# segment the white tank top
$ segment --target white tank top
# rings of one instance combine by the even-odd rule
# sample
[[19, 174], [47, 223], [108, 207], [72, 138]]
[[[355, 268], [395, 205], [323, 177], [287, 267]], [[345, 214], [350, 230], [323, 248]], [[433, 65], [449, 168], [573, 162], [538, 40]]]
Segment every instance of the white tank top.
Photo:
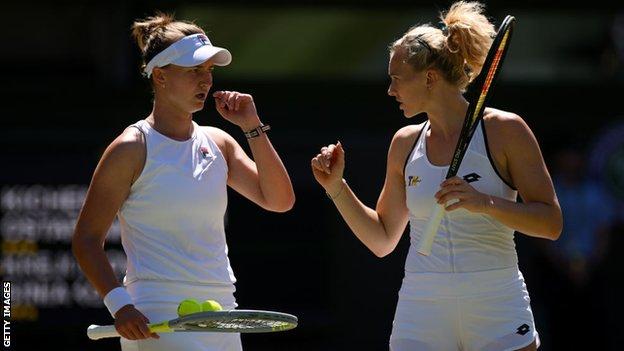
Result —
[[192, 138], [185, 141], [176, 141], [159, 133], [144, 119], [132, 125], [144, 133], [147, 153], [143, 171], [130, 190], [130, 194], [118, 213], [120, 223], [122, 243], [127, 257], [127, 268], [124, 284], [139, 280], [157, 280], [189, 282], [199, 284], [222, 284], [231, 285], [236, 281], [228, 259], [224, 227], [224, 217], [227, 205], [227, 164], [218, 147], [203, 128], [193, 122]]
[[[410, 233], [411, 246], [406, 261], [405, 268], [406, 272], [472, 272], [517, 267], [517, 257], [514, 240], [514, 231], [488, 215], [474, 213], [464, 209], [459, 209], [445, 213], [433, 243], [431, 254], [426, 256], [420, 254], [414, 249], [428, 220], [435, 202], [434, 194], [439, 190], [439, 185], [445, 178], [449, 166], [435, 166], [428, 161], [426, 147], [426, 133], [430, 125], [427, 120], [416, 140], [412, 151], [406, 161], [404, 172], [406, 188], [406, 200], [409, 211]], [[482, 120], [475, 132], [459, 169], [458, 176], [463, 177], [478, 191], [512, 201], [516, 201], [517, 191], [505, 182], [496, 170], [487, 146], [487, 139]]]

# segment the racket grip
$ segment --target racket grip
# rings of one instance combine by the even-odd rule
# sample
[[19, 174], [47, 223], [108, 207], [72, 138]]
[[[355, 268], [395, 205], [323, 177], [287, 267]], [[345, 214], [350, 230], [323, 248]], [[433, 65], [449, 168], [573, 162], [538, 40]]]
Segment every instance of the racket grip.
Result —
[[96, 340], [100, 339], [105, 338], [119, 337], [120, 335], [117, 331], [113, 325], [104, 326], [94, 325], [90, 325], [87, 330], [87, 336], [92, 340]]
[[445, 211], [444, 207], [440, 204], [436, 204], [433, 208], [430, 216], [426, 226], [423, 232], [420, 240], [417, 245], [417, 252], [423, 255], [428, 256], [431, 252], [433, 241], [438, 229]]

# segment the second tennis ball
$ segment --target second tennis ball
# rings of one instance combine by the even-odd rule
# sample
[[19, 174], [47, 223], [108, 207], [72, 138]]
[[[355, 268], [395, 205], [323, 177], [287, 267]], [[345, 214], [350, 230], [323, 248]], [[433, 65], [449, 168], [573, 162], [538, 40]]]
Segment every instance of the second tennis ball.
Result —
[[213, 300], [206, 300], [202, 303], [201, 308], [203, 312], [214, 311], [218, 311], [222, 310], [222, 307], [217, 301]]
[[201, 312], [202, 310], [202, 305], [195, 299], [186, 299], [182, 301], [179, 303], [177, 311], [180, 317], [185, 316], [189, 314]]

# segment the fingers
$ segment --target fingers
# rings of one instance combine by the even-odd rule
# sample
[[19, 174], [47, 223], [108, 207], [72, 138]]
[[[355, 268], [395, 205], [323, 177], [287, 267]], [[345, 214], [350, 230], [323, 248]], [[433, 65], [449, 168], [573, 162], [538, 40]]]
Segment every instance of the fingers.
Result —
[[464, 192], [458, 191], [451, 191], [446, 194], [438, 199], [437, 202], [439, 204], [446, 204], [454, 200], [464, 200], [466, 199], [465, 194]]
[[467, 182], [462, 178], [458, 176], [454, 176], [443, 181], [440, 185], [442, 187], [444, 187], [450, 185], [454, 185], [467, 184]]
[[434, 197], [436, 198], [438, 204], [446, 204], [453, 200], [464, 200], [468, 197], [469, 189], [466, 187], [467, 183], [462, 179], [458, 177], [453, 177], [448, 179], [441, 183], [441, 189], [435, 193]]
[[322, 158], [321, 154], [319, 154], [311, 160], [311, 165], [313, 169], [330, 175], [328, 167], [324, 166], [324, 165], [321, 160]]
[[441, 187], [439, 191], [434, 195], [438, 204], [444, 205], [447, 211], [452, 211], [461, 208], [478, 212], [482, 210], [484, 201], [483, 200], [483, 194], [476, 190], [472, 185], [462, 178], [457, 176], [444, 180], [440, 185]]
[[460, 193], [461, 192], [465, 192], [468, 190], [461, 184], [457, 185], [453, 184], [447, 184], [449, 185], [442, 186], [440, 190], [439, 191], [435, 193], [434, 197], [439, 200], [448, 194], [452, 192]]
[[343, 146], [339, 140], [336, 145], [335, 153], [337, 156], [337, 157], [336, 161], [344, 163], [344, 158], [345, 152]]
[[224, 98], [215, 98], [215, 104], [218, 110], [222, 111], [226, 110], [226, 105], [223, 99]]
[[157, 334], [151, 332], [148, 325], [149, 319], [136, 309], [132, 308], [127, 310], [116, 318], [115, 322], [115, 326], [120, 335], [125, 338], [131, 340], [136, 340], [150, 338], [160, 338]]
[[150, 338], [159, 339], [160, 337], [158, 334], [151, 332], [149, 328], [149, 324], [150, 322], [148, 318], [143, 315], [142, 318], [142, 323], [139, 323], [139, 328], [144, 338]]
[[311, 165], [313, 169], [327, 174], [331, 174], [331, 170], [333, 162], [337, 155], [343, 153], [342, 146], [338, 144], [332, 144], [325, 146], [320, 149], [320, 153], [315, 156], [311, 161]]
[[228, 92], [228, 94], [226, 98], [226, 103], [228, 107], [229, 110], [234, 110], [236, 105], [236, 101], [238, 97], [239, 94], [235, 92]]
[[335, 150], [335, 145], [331, 144], [330, 145], [321, 149], [321, 154], [323, 157], [323, 162], [326, 167], [330, 167], [332, 158]]
[[243, 103], [250, 101], [253, 99], [251, 95], [247, 94], [243, 94], [235, 91], [218, 91], [212, 94], [217, 104], [220, 108], [225, 109], [232, 111], [238, 111]]
[[325, 157], [322, 153], [318, 153], [313, 159], [312, 162], [312, 166], [316, 169], [322, 172], [327, 174], [331, 174], [331, 171], [329, 165], [329, 160], [328, 162], [326, 155]]
[[121, 326], [117, 327], [117, 329], [120, 335], [125, 338], [131, 340], [135, 340], [144, 339], [143, 333], [141, 331], [139, 326], [134, 323], [130, 323], [132, 324], [128, 324]]
[[461, 200], [460, 200], [453, 202], [449, 205], [445, 207], [445, 210], [448, 211], [452, 211], [465, 206], [465, 201]]
[[242, 102], [244, 97], [240, 94], [236, 97], [234, 104], [234, 110], [237, 111], [239, 110], [241, 103]]
[[127, 339], [132, 340], [137, 340], [150, 338], [154, 338], [158, 339], [159, 337], [157, 334], [153, 333], [149, 330], [149, 326], [144, 322], [138, 322], [130, 324], [124, 327], [120, 330], [120, 334]]
[[147, 338], [151, 337], [151, 333], [152, 334], [147, 324], [150, 321], [145, 317], [143, 317], [143, 320], [137, 325], [139, 330], [139, 332], [142, 338]]

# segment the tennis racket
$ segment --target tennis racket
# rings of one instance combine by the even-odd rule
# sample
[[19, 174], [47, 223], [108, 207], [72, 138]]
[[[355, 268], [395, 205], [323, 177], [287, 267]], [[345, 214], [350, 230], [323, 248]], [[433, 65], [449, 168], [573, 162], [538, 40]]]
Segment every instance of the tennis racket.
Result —
[[[258, 310], [227, 310], [223, 311], [215, 311], [194, 313], [178, 318], [158, 323], [152, 323], [148, 325], [151, 332], [158, 333], [181, 332], [211, 332], [246, 333], [260, 333], [284, 331], [295, 328], [298, 324], [298, 320], [296, 316], [284, 313]], [[90, 325], [87, 330], [88, 337], [93, 340], [116, 337], [120, 336], [113, 325], [102, 326], [96, 325]]]
[[[515, 22], [515, 17], [507, 15], [497, 33], [490, 48], [482, 69], [466, 95], [469, 105], [451, 163], [447, 172], [446, 179], [453, 177], [457, 174], [461, 163], [477, 125], [482, 116], [487, 101], [489, 97], [489, 93], [502, 66], [503, 61], [510, 43], [513, 26]], [[417, 245], [417, 252], [424, 255], [429, 255], [432, 247], [433, 241], [445, 212], [444, 205], [436, 204], [432, 210], [430, 217], [420, 240]]]

